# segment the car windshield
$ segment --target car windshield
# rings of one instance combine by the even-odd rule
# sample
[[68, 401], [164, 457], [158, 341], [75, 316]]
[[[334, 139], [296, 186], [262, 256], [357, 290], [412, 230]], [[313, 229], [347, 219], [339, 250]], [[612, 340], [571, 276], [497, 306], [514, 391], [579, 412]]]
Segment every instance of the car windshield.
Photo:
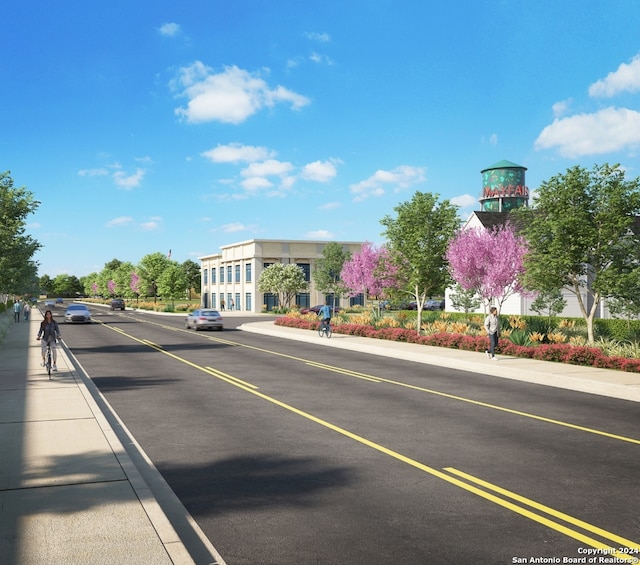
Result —
[[84, 306], [80, 305], [72, 305], [67, 308], [67, 310], [86, 310], [88, 309]]
[[205, 316], [219, 316], [219, 314], [217, 311], [213, 310], [204, 310], [200, 312], [200, 315]]

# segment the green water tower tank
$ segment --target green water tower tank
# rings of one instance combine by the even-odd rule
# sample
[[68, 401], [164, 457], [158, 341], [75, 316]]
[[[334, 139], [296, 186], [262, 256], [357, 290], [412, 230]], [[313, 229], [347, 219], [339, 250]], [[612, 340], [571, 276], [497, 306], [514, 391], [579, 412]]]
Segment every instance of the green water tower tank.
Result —
[[506, 160], [503, 160], [481, 171], [483, 185], [480, 199], [481, 211], [494, 212], [506, 212], [518, 208], [528, 206], [529, 190], [525, 181], [525, 174], [526, 168]]

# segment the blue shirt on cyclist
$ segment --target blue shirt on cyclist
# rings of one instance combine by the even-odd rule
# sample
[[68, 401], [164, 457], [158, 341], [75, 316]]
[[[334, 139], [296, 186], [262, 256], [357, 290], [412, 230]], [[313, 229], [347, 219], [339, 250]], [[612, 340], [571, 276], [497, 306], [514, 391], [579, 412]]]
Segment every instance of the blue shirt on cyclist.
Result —
[[321, 317], [323, 321], [330, 321], [331, 317], [331, 308], [327, 305], [323, 305], [319, 311], [318, 315]]

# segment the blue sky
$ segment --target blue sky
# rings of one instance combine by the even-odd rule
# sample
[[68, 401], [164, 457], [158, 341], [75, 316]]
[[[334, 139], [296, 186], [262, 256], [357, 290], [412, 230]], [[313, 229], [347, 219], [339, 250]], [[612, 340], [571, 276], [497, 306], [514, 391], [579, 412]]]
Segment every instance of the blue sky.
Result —
[[113, 258], [136, 263], [147, 253], [171, 251], [178, 262], [217, 252], [220, 246], [253, 238], [383, 242], [380, 220], [417, 191], [436, 193], [460, 206], [461, 218], [478, 208], [482, 169], [504, 159], [526, 166], [529, 189], [574, 165], [621, 163], [630, 179], [640, 175], [640, 10], [637, 0], [491, 0], [428, 2], [423, 0], [223, 1], [113, 0], [109, 2], [23, 0], [3, 6], [3, 32], [0, 36], [0, 169], [10, 171], [16, 186], [26, 186], [42, 204], [28, 220], [28, 232], [44, 245], [37, 257], [41, 274], [83, 276], [99, 270]]

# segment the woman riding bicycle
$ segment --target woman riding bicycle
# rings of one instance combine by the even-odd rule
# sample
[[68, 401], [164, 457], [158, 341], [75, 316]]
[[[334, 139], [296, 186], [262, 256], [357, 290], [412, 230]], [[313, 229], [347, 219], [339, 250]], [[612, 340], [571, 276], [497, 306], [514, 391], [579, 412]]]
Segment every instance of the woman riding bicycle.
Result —
[[53, 318], [51, 310], [46, 310], [44, 319], [41, 323], [37, 336], [37, 340], [42, 339], [41, 345], [42, 357], [42, 362], [41, 366], [45, 367], [45, 358], [47, 346], [48, 344], [51, 348], [53, 365], [52, 370], [57, 372], [57, 354], [56, 341], [62, 338], [61, 336], [58, 324]]

